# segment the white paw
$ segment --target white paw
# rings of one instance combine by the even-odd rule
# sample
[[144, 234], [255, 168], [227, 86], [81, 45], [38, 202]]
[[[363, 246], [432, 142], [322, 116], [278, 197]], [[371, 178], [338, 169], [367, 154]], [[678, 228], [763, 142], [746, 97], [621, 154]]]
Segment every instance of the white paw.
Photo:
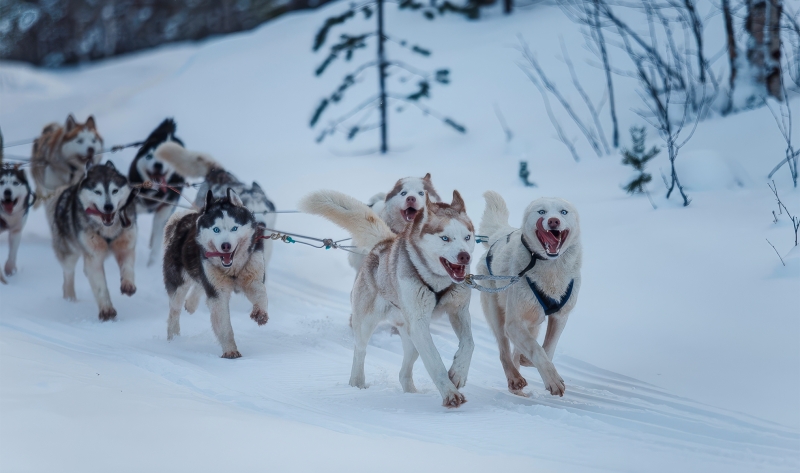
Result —
[[463, 404], [467, 402], [465, 396], [456, 390], [453, 391], [444, 396], [442, 406], [449, 408], [458, 408]]
[[565, 385], [564, 381], [558, 373], [552, 363], [547, 363], [546, 366], [538, 369], [546, 389], [553, 395], [563, 396], [565, 392]]

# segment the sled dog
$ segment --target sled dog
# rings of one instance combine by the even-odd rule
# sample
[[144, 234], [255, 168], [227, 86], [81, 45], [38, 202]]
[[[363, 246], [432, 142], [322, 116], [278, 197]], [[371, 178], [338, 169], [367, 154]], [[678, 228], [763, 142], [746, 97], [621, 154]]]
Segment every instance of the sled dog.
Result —
[[93, 165], [77, 184], [57, 190], [52, 199], [47, 202], [46, 212], [52, 235], [55, 254], [64, 271], [63, 298], [74, 301], [76, 297], [74, 285], [75, 268], [80, 256], [84, 256], [84, 270], [99, 308], [99, 320], [106, 321], [115, 318], [117, 313], [112, 304], [104, 272], [104, 261], [109, 254], [113, 254], [120, 268], [122, 294], [130, 296], [136, 292], [134, 277], [135, 247], [137, 231], [134, 201], [136, 194], [127, 184], [127, 179], [109, 162], [102, 165]]
[[93, 116], [89, 116], [86, 122], [80, 125], [71, 113], [67, 118], [64, 127], [57, 123], [52, 123], [44, 127], [41, 135], [34, 141], [31, 162], [31, 169], [33, 178], [36, 185], [37, 206], [53, 195], [58, 188], [77, 184], [84, 175], [88, 167], [98, 164], [101, 159], [100, 153], [103, 149], [103, 140], [97, 130]]
[[[31, 189], [24, 171], [18, 166], [4, 166], [0, 168], [0, 233], [9, 232], [9, 255], [4, 267], [0, 274], [0, 283], [6, 283], [4, 275], [12, 276], [16, 271], [16, 263], [18, 250], [21, 242], [21, 233], [27, 220], [29, 210], [36, 198]], [[0, 137], [0, 147], [3, 141]], [[0, 149], [0, 158], [3, 153]]]
[[[228, 189], [225, 197], [216, 200], [212, 191], [208, 189], [202, 210], [176, 213], [168, 221], [165, 233], [165, 253], [163, 263], [163, 273], [166, 289], [170, 299], [167, 336], [170, 340], [180, 333], [180, 315], [184, 301], [192, 285], [205, 292], [211, 315], [212, 328], [223, 350], [222, 357], [231, 359], [242, 357], [236, 345], [230, 319], [229, 304], [231, 292], [243, 292], [253, 306], [250, 317], [260, 325], [267, 324], [267, 296], [265, 283], [264, 248], [261, 231], [253, 215], [234, 191]], [[191, 313], [195, 309], [186, 308]]]
[[[425, 207], [416, 213], [413, 221], [397, 234], [367, 206], [353, 198], [334, 191], [319, 191], [306, 196], [300, 203], [300, 210], [325, 217], [350, 232], [355, 246], [371, 249], [357, 275], [351, 295], [352, 318], [355, 346], [350, 386], [366, 388], [364, 362], [369, 339], [378, 324], [385, 319], [398, 329], [403, 345], [404, 357], [399, 378], [404, 392], [416, 392], [412, 376], [413, 365], [419, 355], [441, 395], [445, 407], [458, 407], [467, 400], [458, 390], [465, 385], [474, 347], [469, 310], [470, 289], [462, 284], [467, 276], [471, 253], [474, 248], [474, 231], [460, 194], [454, 190], [452, 203], [433, 203], [427, 194]], [[459, 347], [448, 372], [432, 340], [429, 326], [432, 315], [437, 312], [446, 312], [459, 340]]]
[[[368, 204], [381, 218], [395, 234], [400, 234], [405, 227], [413, 221], [416, 213], [423, 209], [428, 195], [433, 203], [441, 200], [433, 186], [430, 172], [422, 178], [408, 177], [398, 180], [392, 190], [388, 193], [379, 193], [372, 197]], [[366, 254], [350, 253], [347, 258], [352, 268], [358, 270], [365, 259]]]
[[[172, 166], [167, 163], [155, 158], [154, 153], [156, 149], [160, 144], [168, 141], [183, 146], [183, 142], [175, 136], [176, 126], [174, 120], [167, 118], [154, 130], [150, 134], [139, 149], [129, 169], [128, 176], [130, 184], [141, 184], [146, 181], [152, 182], [154, 187], [141, 189], [137, 197], [137, 213], [153, 213], [153, 225], [149, 244], [150, 252], [147, 265], [151, 266], [160, 259], [165, 225], [172, 213], [185, 184], [184, 178], [174, 170]], [[169, 186], [178, 191], [169, 190]]]
[[[580, 273], [582, 254], [578, 213], [572, 204], [560, 198], [540, 198], [533, 201], [524, 212], [522, 228], [515, 228], [508, 225], [509, 213], [505, 201], [498, 193], [490, 191], [484, 194], [486, 206], [479, 228], [480, 234], [489, 236], [489, 242], [484, 244], [488, 249], [477, 265], [477, 273], [485, 275], [521, 275], [521, 280], [504, 292], [494, 293], [481, 292], [481, 302], [485, 316], [498, 342], [501, 363], [511, 392], [518, 394], [528, 383], [519, 371], [520, 362], [537, 368], [547, 390], [553, 395], [564, 396], [565, 384], [552, 362], [557, 342], [577, 301], [581, 283]], [[543, 346], [537, 342], [538, 330], [547, 317], [547, 328]], [[486, 286], [497, 287], [490, 281]], [[514, 348], [513, 355], [510, 349], [510, 342]]]

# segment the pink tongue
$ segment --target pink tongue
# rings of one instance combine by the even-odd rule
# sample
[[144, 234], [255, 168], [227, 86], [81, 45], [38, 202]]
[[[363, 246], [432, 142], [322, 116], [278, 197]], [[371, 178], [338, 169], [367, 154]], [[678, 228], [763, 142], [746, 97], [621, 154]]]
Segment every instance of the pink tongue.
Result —
[[555, 250], [560, 240], [554, 236], [551, 232], [545, 230], [542, 224], [544, 218], [542, 216], [537, 222], [536, 226], [539, 237], [547, 246], [549, 246], [548, 250]]
[[12, 203], [3, 203], [2, 205], [5, 211], [10, 214], [11, 213], [13, 212], [14, 202], [10, 202]]
[[233, 253], [221, 253], [221, 255], [220, 255], [222, 260], [225, 265], [231, 264]]

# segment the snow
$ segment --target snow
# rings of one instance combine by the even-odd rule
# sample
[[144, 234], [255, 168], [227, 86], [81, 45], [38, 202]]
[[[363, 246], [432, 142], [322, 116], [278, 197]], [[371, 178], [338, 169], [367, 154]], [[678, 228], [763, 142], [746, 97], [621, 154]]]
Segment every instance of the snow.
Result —
[[[494, 339], [482, 316], [476, 293], [471, 308], [476, 348], [465, 393], [469, 402], [458, 410], [445, 410], [421, 362], [414, 368], [419, 394], [403, 394], [397, 379], [402, 353], [400, 339], [383, 328], [373, 336], [367, 355], [367, 390], [347, 386], [352, 355], [348, 296], [354, 274], [343, 253], [279, 244], [271, 261], [268, 286], [270, 322], [262, 328], [251, 322], [245, 298], [232, 299], [232, 321], [242, 359], [222, 360], [205, 308], [182, 318], [182, 337], [166, 341], [167, 299], [158, 267], [145, 267], [151, 216], [140, 216], [135, 296], [126, 299], [115, 290], [119, 270], [110, 259], [105, 268], [119, 320], [100, 324], [87, 280], [76, 277], [77, 304], [60, 299], [61, 278], [42, 209], [32, 213], [24, 234], [17, 275], [0, 288], [0, 471], [217, 471], [221, 469], [296, 471], [416, 471], [522, 469], [526, 471], [796, 471], [800, 466], [800, 290], [800, 258], [787, 216], [773, 224], [774, 197], [766, 185], [766, 175], [783, 156], [782, 139], [767, 109], [704, 121], [678, 157], [692, 203], [684, 209], [676, 197], [666, 201], [659, 171], [669, 172], [665, 150], [649, 166], [655, 211], [644, 196], [629, 197], [619, 187], [629, 172], [616, 155], [598, 158], [584, 149], [578, 164], [558, 141], [535, 88], [518, 69], [517, 33], [523, 35], [546, 69], [566, 84], [568, 77], [556, 43], [561, 34], [589, 94], [602, 95], [600, 71], [586, 64], [581, 35], [557, 8], [541, 5], [505, 17], [494, 11], [476, 23], [452, 15], [429, 22], [389, 6], [387, 31], [433, 50], [432, 57], [407, 56], [397, 47], [389, 53], [426, 69], [449, 67], [453, 84], [433, 88], [431, 106], [468, 127], [464, 136], [411, 108], [390, 115], [390, 155], [363, 154], [377, 146], [376, 134], [314, 143], [317, 132], [306, 127], [314, 108], [357, 63], [337, 62], [319, 79], [312, 72], [323, 56], [310, 53], [311, 38], [324, 19], [346, 7], [340, 1], [316, 11], [286, 15], [254, 31], [194, 44], [174, 45], [93, 65], [53, 72], [0, 62], [0, 125], [7, 143], [35, 135], [46, 122], [94, 113], [107, 146], [139, 140], [166, 116], [176, 117], [179, 135], [190, 148], [210, 152], [241, 178], [257, 180], [281, 209], [291, 209], [306, 192], [330, 187], [364, 199], [390, 188], [398, 177], [430, 173], [442, 197], [458, 188], [475, 223], [481, 216], [484, 190], [498, 190], [508, 202], [516, 225], [526, 205], [537, 196], [562, 196], [575, 204], [581, 215], [585, 256], [582, 293], [553, 360], [568, 385], [564, 398], [550, 397], [533, 368], [522, 368], [529, 383], [526, 398], [508, 394]], [[303, 234], [343, 238], [341, 230], [311, 215], [279, 215], [278, 228]], [[621, 80], [618, 88], [622, 144], [629, 145], [628, 126], [639, 125], [635, 91]], [[458, 343], [446, 322], [437, 319], [431, 328], [444, 360], [451, 359]], [[789, 210], [800, 215], [800, 196], [783, 169], [774, 179]], [[373, 93], [374, 76], [367, 75], [346, 99], [350, 105]], [[524, 188], [517, 176], [519, 160], [528, 160], [536, 188]], [[515, 136], [507, 142], [493, 110], [497, 105]], [[132, 150], [112, 155], [116, 165], [127, 169]], [[776, 246], [788, 266], [783, 266], [766, 239]], [[10, 156], [29, 152], [22, 147], [5, 150]], [[660, 144], [651, 130], [647, 145]]]

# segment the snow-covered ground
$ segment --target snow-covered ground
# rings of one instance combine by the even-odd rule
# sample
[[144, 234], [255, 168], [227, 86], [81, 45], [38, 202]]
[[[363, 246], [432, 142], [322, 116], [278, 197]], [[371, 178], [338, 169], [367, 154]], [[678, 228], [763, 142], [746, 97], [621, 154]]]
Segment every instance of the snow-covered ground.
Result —
[[[118, 272], [112, 260], [105, 265], [119, 320], [100, 324], [88, 283], [81, 274], [77, 279], [78, 303], [61, 300], [61, 271], [53, 255], [43, 211], [35, 210], [28, 222], [19, 259], [20, 270], [0, 292], [0, 470], [5, 471], [305, 471], [493, 471], [508, 467], [524, 471], [798, 471], [800, 464], [800, 257], [787, 218], [772, 224], [774, 200], [764, 177], [784, 153], [774, 120], [766, 109], [704, 121], [678, 160], [692, 202], [688, 209], [666, 199], [657, 171], [669, 169], [663, 152], [653, 166], [655, 211], [644, 197], [627, 197], [619, 186], [629, 174], [616, 155], [598, 158], [586, 152], [577, 164], [554, 135], [539, 95], [519, 69], [518, 33], [525, 38], [546, 68], [563, 81], [569, 79], [557, 57], [560, 34], [592, 95], [603, 93], [598, 70], [583, 63], [582, 37], [558, 9], [541, 5], [504, 17], [495, 11], [475, 23], [451, 15], [428, 23], [413, 13], [388, 9], [388, 31], [433, 50], [431, 58], [407, 58], [421, 68], [450, 67], [453, 84], [433, 89], [431, 105], [468, 127], [463, 136], [412, 109], [391, 116], [389, 156], [362, 155], [377, 145], [375, 135], [315, 144], [316, 132], [307, 126], [312, 110], [354, 64], [337, 62], [321, 79], [312, 74], [322, 57], [309, 51], [317, 25], [346, 6], [337, 2], [318, 11], [287, 15], [254, 31], [191, 45], [177, 45], [77, 69], [46, 71], [0, 62], [0, 126], [7, 142], [34, 136], [46, 122], [94, 114], [108, 146], [142, 139], [164, 116], [175, 116], [180, 136], [190, 148], [209, 151], [241, 178], [257, 180], [281, 209], [292, 209], [299, 197], [314, 189], [334, 188], [363, 199], [390, 188], [397, 178], [431, 172], [440, 195], [461, 191], [474, 222], [480, 218], [484, 190], [497, 190], [507, 198], [516, 224], [528, 202], [541, 195], [565, 197], [580, 209], [585, 249], [582, 292], [554, 359], [568, 387], [563, 399], [549, 396], [534, 368], [524, 368], [528, 398], [508, 394], [495, 343], [474, 296], [472, 310], [476, 347], [462, 409], [446, 410], [420, 362], [414, 372], [421, 394], [403, 394], [397, 379], [402, 353], [400, 339], [381, 329], [374, 335], [367, 355], [367, 390], [347, 386], [352, 355], [348, 296], [353, 274], [343, 253], [282, 244], [276, 247], [269, 274], [270, 323], [260, 328], [250, 320], [245, 299], [234, 297], [232, 320], [243, 359], [221, 360], [205, 308], [182, 318], [182, 338], [166, 342], [167, 299], [158, 267], [145, 268], [151, 217], [140, 216], [136, 295], [126, 299], [115, 290]], [[279, 215], [279, 229], [342, 239], [342, 231], [316, 217]], [[642, 122], [634, 113], [636, 92], [624, 83], [619, 89], [623, 144], [628, 144], [627, 127]], [[451, 359], [457, 343], [447, 323], [435, 320], [432, 331], [444, 359]], [[800, 197], [783, 170], [775, 180], [789, 209], [800, 215]], [[520, 159], [529, 161], [537, 188], [524, 188], [516, 176]], [[494, 112], [499, 107], [515, 136], [507, 143]], [[374, 81], [368, 75], [347, 103], [371, 93]], [[115, 164], [127, 170], [133, 151], [112, 155]], [[784, 256], [785, 268], [765, 239], [769, 239]], [[24, 147], [5, 150], [8, 155], [28, 153]], [[8, 241], [2, 239], [0, 254], [4, 260]]]

